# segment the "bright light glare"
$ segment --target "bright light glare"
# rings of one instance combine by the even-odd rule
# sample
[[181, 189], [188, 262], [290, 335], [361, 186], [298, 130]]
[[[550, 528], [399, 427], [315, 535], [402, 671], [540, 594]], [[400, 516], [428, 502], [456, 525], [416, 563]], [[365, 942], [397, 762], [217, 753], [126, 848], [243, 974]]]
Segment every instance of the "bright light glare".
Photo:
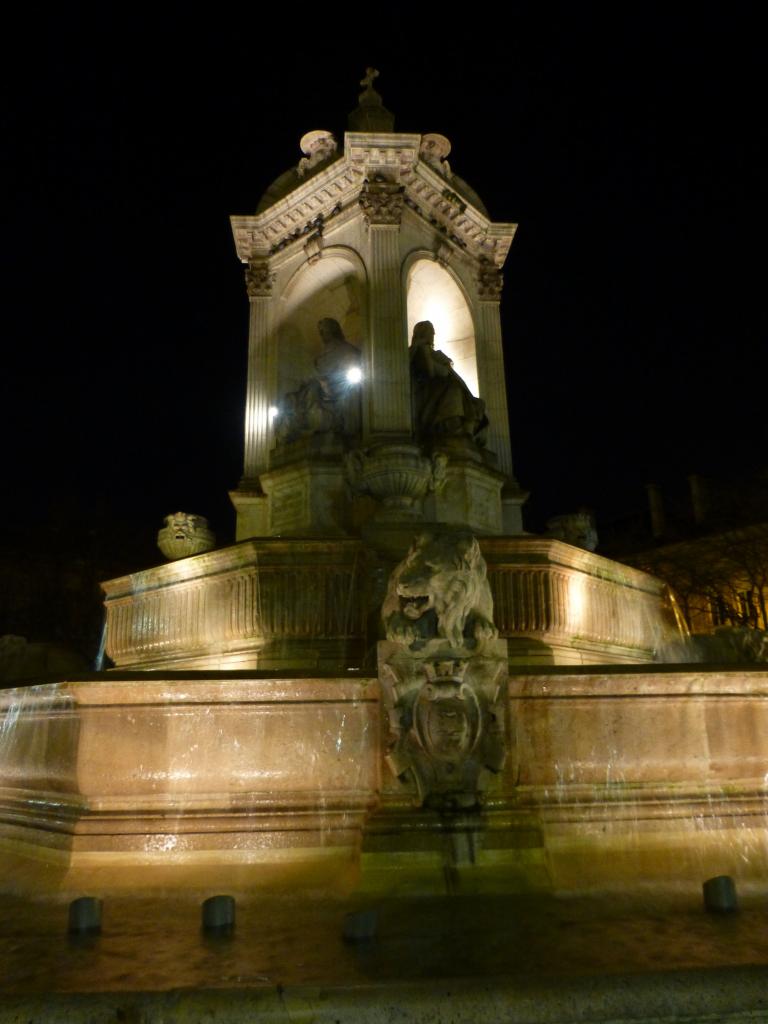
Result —
[[589, 599], [586, 577], [582, 574], [575, 574], [568, 579], [568, 600], [571, 628], [577, 628], [582, 625], [587, 614]]
[[274, 406], [270, 406], [268, 413], [270, 422], [271, 423], [278, 414], [279, 412], [278, 408]]
[[350, 384], [358, 384], [362, 379], [362, 372], [359, 367], [353, 366], [347, 371], [346, 378]]
[[439, 348], [441, 340], [444, 346], [446, 341], [453, 333], [453, 325], [451, 316], [444, 308], [442, 304], [432, 301], [427, 303], [423, 311], [423, 319], [432, 322], [435, 332], [435, 347]]

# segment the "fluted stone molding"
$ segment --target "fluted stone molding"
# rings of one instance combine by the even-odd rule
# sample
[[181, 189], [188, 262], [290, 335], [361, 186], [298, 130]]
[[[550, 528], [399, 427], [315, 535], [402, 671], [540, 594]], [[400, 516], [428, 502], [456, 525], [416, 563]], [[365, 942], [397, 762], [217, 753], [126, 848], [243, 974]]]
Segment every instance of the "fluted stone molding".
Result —
[[371, 439], [411, 436], [410, 390], [403, 386], [403, 381], [408, 381], [410, 373], [407, 344], [404, 329], [403, 291], [401, 287], [399, 237], [402, 194], [399, 186], [384, 183], [370, 186], [366, 194], [368, 207], [360, 200], [368, 223], [370, 286], [369, 300], [370, 322], [369, 362], [372, 387], [368, 388], [369, 415], [368, 428]]
[[479, 392], [485, 403], [490, 424], [487, 444], [489, 449], [497, 455], [499, 470], [512, 478], [513, 474], [508, 408], [506, 393], [499, 301], [482, 301], [478, 303], [479, 336], [477, 345], [483, 348], [483, 358], [478, 360]]
[[245, 273], [250, 305], [249, 328], [248, 373], [245, 420], [245, 447], [243, 480], [252, 482], [254, 486], [259, 474], [267, 469], [270, 445], [269, 396], [270, 389], [263, 386], [270, 378], [268, 343], [271, 319], [271, 299], [272, 277], [265, 264], [252, 264]]
[[326, 541], [304, 541], [299, 552], [290, 540], [251, 541], [232, 547], [104, 583], [109, 656], [118, 667], [139, 667], [192, 660], [227, 653], [232, 657], [249, 652], [258, 660], [274, 642], [284, 658], [287, 644], [301, 650], [300, 658], [324, 645], [345, 645], [363, 638], [365, 602], [355, 599], [361, 574], [360, 545], [354, 541]]

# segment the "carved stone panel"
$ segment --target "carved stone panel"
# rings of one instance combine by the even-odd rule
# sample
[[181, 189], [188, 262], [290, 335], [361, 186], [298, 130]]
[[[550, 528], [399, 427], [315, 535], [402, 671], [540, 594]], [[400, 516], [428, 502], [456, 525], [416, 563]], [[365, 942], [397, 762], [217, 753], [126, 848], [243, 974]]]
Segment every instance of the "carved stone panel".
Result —
[[404, 187], [393, 182], [384, 181], [366, 183], [360, 194], [359, 202], [368, 225], [399, 225], [401, 220], [404, 194]]
[[382, 643], [379, 650], [380, 680], [389, 723], [389, 742], [386, 761], [397, 777], [410, 776], [416, 786], [420, 803], [438, 810], [471, 809], [478, 806], [490, 777], [501, 771], [506, 759], [505, 701], [507, 676], [506, 644], [502, 641], [493, 641], [493, 654], [468, 658], [448, 657], [452, 652], [429, 645], [429, 649], [416, 656], [406, 653], [401, 645]]
[[505, 724], [505, 691], [507, 676], [507, 650], [492, 621], [493, 607], [484, 561], [476, 539], [464, 531], [451, 531], [435, 536], [426, 534], [416, 539], [405, 559], [392, 572], [382, 614], [388, 640], [379, 645], [379, 675], [389, 723], [388, 764], [397, 777], [408, 775], [414, 780], [421, 804], [443, 811], [477, 808], [491, 773], [500, 772], [506, 757]]
[[270, 272], [268, 263], [261, 261], [249, 263], [245, 271], [246, 287], [249, 298], [264, 297], [271, 295], [274, 278], [274, 274]]

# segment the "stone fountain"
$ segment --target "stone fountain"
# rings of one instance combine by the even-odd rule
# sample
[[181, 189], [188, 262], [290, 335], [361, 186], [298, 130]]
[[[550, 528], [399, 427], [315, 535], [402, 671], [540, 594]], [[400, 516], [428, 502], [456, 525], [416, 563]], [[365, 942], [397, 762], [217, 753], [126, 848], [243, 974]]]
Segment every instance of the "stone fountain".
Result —
[[104, 583], [110, 672], [3, 692], [0, 737], [0, 846], [6, 890], [41, 893], [237, 889], [402, 893], [564, 891], [733, 873], [746, 880], [766, 876], [767, 671], [659, 665], [665, 644], [679, 635], [672, 600], [659, 580], [556, 537], [533, 537], [523, 531], [521, 509], [526, 497], [513, 475], [499, 310], [503, 267], [516, 226], [490, 220], [480, 198], [447, 164], [450, 145], [444, 136], [397, 133], [369, 79], [339, 151], [331, 132], [312, 131], [301, 141], [305, 156], [268, 188], [255, 214], [231, 218], [250, 303], [244, 475], [231, 496], [237, 515], [237, 544], [217, 549], [204, 519], [179, 513], [168, 517], [162, 540], [168, 563]]

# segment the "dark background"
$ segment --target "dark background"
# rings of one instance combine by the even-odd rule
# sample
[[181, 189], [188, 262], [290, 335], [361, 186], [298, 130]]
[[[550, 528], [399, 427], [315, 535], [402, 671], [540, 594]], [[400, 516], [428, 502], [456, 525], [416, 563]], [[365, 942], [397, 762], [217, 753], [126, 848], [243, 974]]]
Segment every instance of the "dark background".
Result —
[[396, 130], [445, 133], [452, 141], [451, 166], [479, 192], [494, 219], [521, 225], [506, 265], [502, 308], [514, 458], [518, 479], [531, 493], [526, 522], [535, 531], [553, 514], [589, 505], [604, 524], [643, 507], [645, 481], [678, 481], [690, 472], [738, 474], [765, 463], [764, 165], [765, 119], [760, 29], [745, 7], [671, 12], [667, 6], [511, 5], [502, 22], [486, 6], [435, 36], [435, 28], [408, 24], [407, 9], [390, 9], [352, 37], [340, 38], [326, 19], [295, 18], [270, 29], [233, 8], [196, 21], [186, 8], [170, 8], [149, 20], [99, 25], [95, 11], [68, 10], [50, 20], [45, 51], [24, 61], [5, 100], [4, 132], [9, 154], [3, 275], [7, 287], [2, 406], [5, 447], [3, 529], [17, 549], [57, 543], [63, 553], [75, 535], [98, 537], [98, 552], [81, 556], [116, 572], [154, 561], [152, 542], [165, 514], [180, 508], [207, 516], [222, 543], [234, 538], [234, 515], [227, 497], [241, 473], [248, 306], [228, 215], [252, 212], [268, 184], [301, 157], [297, 141], [308, 129], [329, 128], [341, 140], [366, 64], [381, 69], [377, 87], [396, 118]]

